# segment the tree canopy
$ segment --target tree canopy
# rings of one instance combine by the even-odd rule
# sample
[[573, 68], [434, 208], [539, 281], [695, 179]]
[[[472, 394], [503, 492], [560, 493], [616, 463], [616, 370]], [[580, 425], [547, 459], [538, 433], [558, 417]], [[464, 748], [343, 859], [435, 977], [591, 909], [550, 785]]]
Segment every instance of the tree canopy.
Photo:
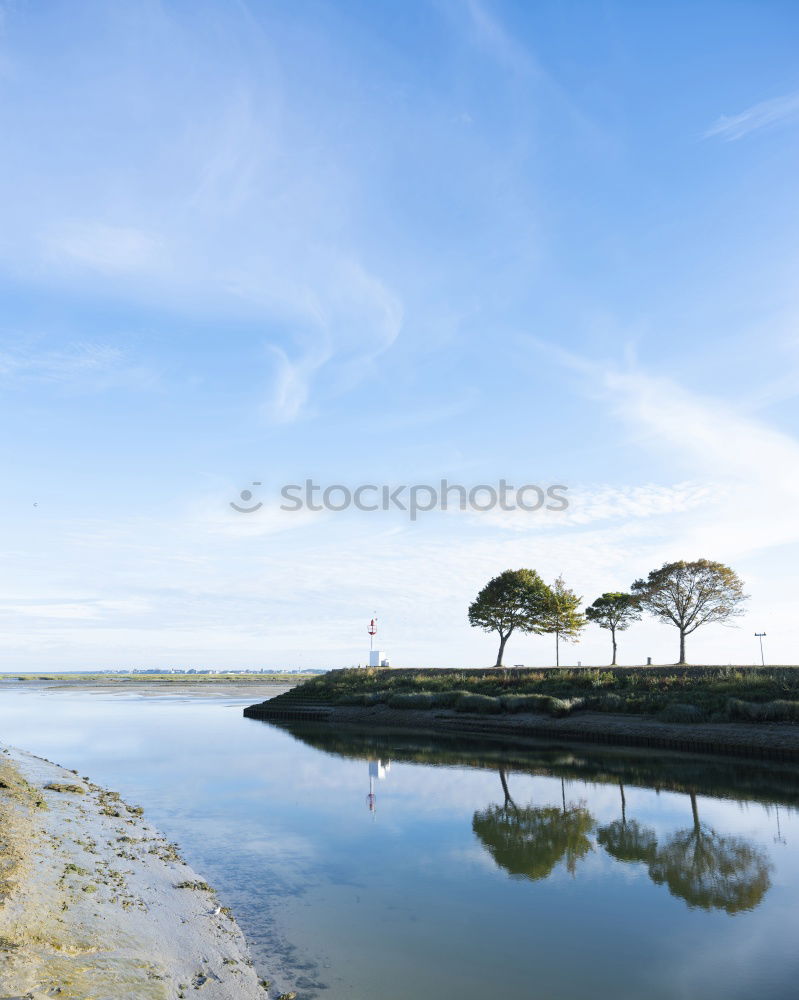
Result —
[[496, 666], [501, 667], [506, 642], [514, 631], [539, 634], [546, 631], [544, 617], [550, 593], [549, 588], [533, 569], [505, 570], [484, 586], [468, 609], [468, 617], [471, 625], [487, 631], [494, 631], [499, 634], [500, 640]]
[[652, 570], [646, 579], [635, 580], [631, 589], [641, 606], [659, 620], [675, 625], [679, 629], [680, 643], [679, 665], [685, 664], [685, 638], [702, 625], [713, 622], [722, 623], [742, 613], [741, 604], [748, 596], [744, 594], [742, 581], [730, 567], [718, 562], [702, 559], [691, 562], [682, 561], [664, 564], [660, 569]]
[[543, 631], [555, 635], [556, 643], [556, 665], [559, 666], [559, 644], [561, 639], [568, 641], [576, 641], [586, 622], [585, 616], [580, 612], [581, 597], [575, 594], [573, 590], [567, 587], [562, 576], [558, 576], [554, 583], [549, 589], [549, 594], [543, 614]]
[[612, 658], [611, 665], [616, 665], [617, 651], [616, 633], [627, 629], [632, 622], [639, 620], [642, 614], [640, 603], [632, 594], [620, 592], [605, 592], [586, 609], [585, 614], [587, 619], [601, 628], [610, 630], [612, 639]]

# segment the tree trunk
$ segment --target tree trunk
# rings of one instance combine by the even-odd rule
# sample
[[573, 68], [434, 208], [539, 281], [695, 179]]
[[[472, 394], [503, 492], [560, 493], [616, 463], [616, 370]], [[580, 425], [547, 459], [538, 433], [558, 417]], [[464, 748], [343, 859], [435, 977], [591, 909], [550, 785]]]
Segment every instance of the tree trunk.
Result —
[[500, 632], [500, 643], [495, 667], [503, 667], [503, 658], [505, 646], [509, 635], [504, 635]]
[[556, 667], [559, 667], [559, 633], [556, 629], [555, 633], [556, 639]]
[[616, 641], [615, 628], [611, 628], [612, 640], [612, 661], [611, 665], [616, 667], [617, 651], [617, 645]]
[[685, 665], [686, 661], [685, 656], [685, 634], [681, 629], [680, 634], [680, 653], [679, 658], [678, 665]]
[[624, 790], [624, 786], [620, 780], [619, 785], [621, 797], [622, 817], [622, 827], [626, 826], [626, 800]]

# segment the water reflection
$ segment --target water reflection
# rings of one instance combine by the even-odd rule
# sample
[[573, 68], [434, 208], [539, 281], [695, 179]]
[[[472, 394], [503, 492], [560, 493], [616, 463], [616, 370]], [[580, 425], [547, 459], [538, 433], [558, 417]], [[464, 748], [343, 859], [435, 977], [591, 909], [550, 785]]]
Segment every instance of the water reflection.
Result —
[[370, 813], [376, 813], [376, 801], [375, 782], [384, 780], [390, 771], [391, 765], [390, 761], [378, 759], [368, 761], [369, 787], [369, 792], [367, 796], [367, 802]]
[[[503, 799], [473, 813], [472, 831], [492, 860], [513, 879], [536, 881], [547, 879], [559, 865], [575, 877], [579, 862], [598, 847], [617, 862], [644, 866], [653, 884], [662, 885], [691, 908], [723, 911], [731, 915], [758, 907], [770, 888], [772, 865], [765, 848], [739, 835], [724, 835], [700, 820], [697, 795], [713, 795], [743, 802], [758, 793], [741, 796], [740, 784], [763, 787], [764, 770], [759, 764], [669, 755], [643, 755], [620, 751], [593, 752], [584, 758], [579, 751], [545, 747], [512, 751], [514, 769], [527, 774], [560, 777], [561, 806], [518, 802], [510, 790], [510, 765], [496, 767]], [[404, 734], [379, 737], [354, 733], [344, 735], [321, 728], [286, 725], [296, 737], [316, 747], [346, 757], [366, 756], [369, 761], [369, 809], [376, 810], [375, 781], [384, 778], [391, 764], [371, 756], [377, 743], [388, 741], [394, 760], [477, 767], [495, 766], [493, 758], [510, 752], [488, 743], [481, 749], [462, 749], [453, 741], [427, 741]], [[659, 840], [655, 829], [627, 816], [626, 784], [686, 793], [691, 806], [692, 824]], [[587, 791], [586, 770], [593, 783], [616, 783], [620, 795], [620, 818], [599, 827], [585, 800], [567, 801], [566, 780], [581, 781]], [[796, 771], [768, 765], [772, 783], [767, 795], [772, 802], [777, 792], [794, 805], [797, 799]], [[779, 807], [777, 803], [777, 843], [785, 843], [779, 831]]]
[[657, 847], [657, 841], [654, 829], [640, 824], [637, 820], [627, 820], [626, 809], [626, 800], [623, 783], [619, 780], [619, 786], [621, 801], [621, 818], [599, 828], [597, 832], [597, 840], [607, 853], [619, 861], [629, 863], [636, 862], [650, 864], [655, 858]]
[[493, 805], [474, 814], [472, 828], [477, 837], [496, 863], [513, 877], [533, 880], [546, 879], [560, 862], [564, 862], [567, 870], [574, 875], [578, 861], [592, 850], [593, 845], [588, 836], [595, 824], [592, 815], [580, 804], [566, 803], [565, 787], [562, 783], [563, 802], [561, 808], [546, 806], [518, 806], [510, 794], [507, 775], [504, 769], [500, 769], [499, 774], [504, 797], [503, 805]]
[[771, 865], [764, 850], [740, 837], [723, 836], [702, 824], [699, 817], [696, 794], [691, 791], [690, 798], [693, 820], [692, 826], [675, 833], [659, 848], [649, 867], [649, 875], [656, 884], [665, 884], [673, 895], [685, 900], [689, 906], [705, 909], [721, 909], [730, 914], [752, 909], [760, 903], [770, 887], [770, 875]]

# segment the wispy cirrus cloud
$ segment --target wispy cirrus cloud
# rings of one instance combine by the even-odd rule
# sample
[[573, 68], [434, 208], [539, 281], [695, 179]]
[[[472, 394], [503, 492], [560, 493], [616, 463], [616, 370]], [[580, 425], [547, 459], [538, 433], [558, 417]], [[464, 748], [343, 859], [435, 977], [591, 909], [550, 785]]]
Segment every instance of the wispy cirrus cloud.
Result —
[[695, 516], [682, 518], [675, 540], [687, 551], [725, 553], [724, 558], [799, 541], [799, 531], [794, 513], [799, 497], [799, 440], [727, 401], [687, 390], [670, 378], [651, 374], [632, 362], [623, 368], [607, 363], [599, 363], [530, 339], [532, 343], [565, 366], [585, 377], [589, 395], [606, 402], [613, 414], [635, 431], [639, 447], [678, 459], [703, 481], [681, 498]]
[[155, 236], [136, 227], [111, 225], [91, 220], [86, 222], [73, 223], [49, 235], [45, 242], [51, 254], [102, 273], [121, 274], [151, 271], [163, 265], [161, 241]]
[[18, 344], [0, 352], [0, 383], [43, 383], [66, 388], [93, 391], [132, 385], [140, 388], [153, 385], [157, 378], [155, 373], [131, 359], [125, 351], [105, 343], [78, 341], [57, 349], [41, 348], [35, 345]]
[[791, 93], [758, 103], [735, 115], [721, 115], [714, 124], [704, 132], [703, 138], [719, 138], [727, 142], [736, 141], [757, 130], [783, 123], [799, 120], [799, 91]]
[[[122, 309], [164, 309], [192, 320], [199, 314], [263, 330], [260, 417], [266, 423], [288, 424], [361, 383], [403, 330], [403, 284], [388, 253], [374, 253], [372, 230], [359, 215], [365, 178], [363, 149], [374, 144], [370, 115], [343, 120], [332, 130], [325, 101], [297, 100], [294, 92], [306, 77], [282, 57], [268, 31], [256, 32], [245, 7], [224, 18], [225, 56], [219, 57], [217, 29], [204, 19], [199, 34], [183, 19], [151, 6], [136, 9], [137, 30], [153, 43], [147, 71], [127, 45], [131, 29], [127, 15], [99, 6], [94, 30], [79, 48], [88, 75], [70, 76], [58, 107], [40, 103], [32, 91], [15, 82], [0, 102], [3, 131], [18, 137], [13, 155], [0, 161], [0, 188], [11, 191], [0, 234], [0, 273], [48, 295], [65, 293], [93, 302], [98, 295]], [[16, 53], [22, 71], [34, 75], [41, 52], [34, 46]], [[28, 142], [30, 115], [39, 121], [39, 140]], [[105, 81], [102, 89], [86, 82], [100, 74]], [[108, 51], [118, 53], [107, 73]], [[350, 134], [345, 149], [339, 140], [344, 131]]]

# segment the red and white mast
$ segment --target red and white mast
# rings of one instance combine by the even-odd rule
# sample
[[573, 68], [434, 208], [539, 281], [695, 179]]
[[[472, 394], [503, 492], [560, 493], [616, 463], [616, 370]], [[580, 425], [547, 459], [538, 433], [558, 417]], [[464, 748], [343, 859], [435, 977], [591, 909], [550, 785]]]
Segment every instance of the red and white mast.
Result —
[[377, 631], [377, 618], [375, 615], [370, 621], [368, 629], [368, 633], [370, 636], [370, 652], [372, 652], [374, 647], [373, 648], [374, 637]]

